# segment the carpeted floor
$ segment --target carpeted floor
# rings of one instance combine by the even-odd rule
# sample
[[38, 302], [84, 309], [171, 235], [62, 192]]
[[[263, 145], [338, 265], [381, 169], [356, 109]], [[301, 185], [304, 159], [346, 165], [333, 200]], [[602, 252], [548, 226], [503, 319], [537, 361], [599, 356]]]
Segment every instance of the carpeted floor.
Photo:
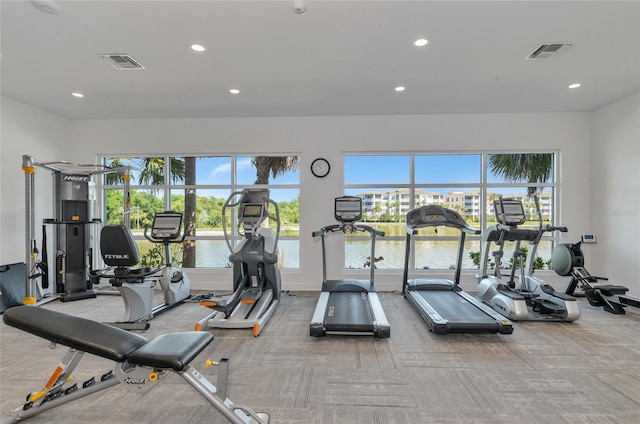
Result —
[[[379, 294], [391, 326], [391, 339], [349, 336], [309, 337], [309, 325], [318, 293], [283, 293], [281, 304], [259, 337], [254, 338], [249, 330], [214, 330], [215, 340], [192, 364], [215, 384], [215, 369], [203, 367], [206, 359], [230, 358], [229, 397], [234, 401], [271, 414], [271, 423], [311, 423], [334, 424], [361, 423], [389, 424], [426, 423], [564, 423], [640, 423], [640, 310], [616, 316], [594, 308], [580, 298], [581, 318], [573, 323], [517, 322], [513, 335], [431, 334], [419, 315], [400, 294]], [[43, 413], [28, 420], [34, 423], [135, 423], [140, 424], [225, 423], [225, 419], [178, 376], [171, 375], [154, 385], [140, 389], [123, 384]], [[28, 393], [40, 390], [66, 350], [50, 350], [47, 341], [0, 324], [1, 359], [0, 394], [2, 415], [22, 403]], [[55, 301], [41, 306], [100, 321], [120, 320], [124, 307], [121, 299], [113, 295], [65, 303]], [[189, 330], [210, 311], [195, 303], [187, 303], [154, 318], [144, 336], [148, 338], [168, 332]], [[112, 362], [86, 354], [73, 379], [81, 382], [112, 369]]]

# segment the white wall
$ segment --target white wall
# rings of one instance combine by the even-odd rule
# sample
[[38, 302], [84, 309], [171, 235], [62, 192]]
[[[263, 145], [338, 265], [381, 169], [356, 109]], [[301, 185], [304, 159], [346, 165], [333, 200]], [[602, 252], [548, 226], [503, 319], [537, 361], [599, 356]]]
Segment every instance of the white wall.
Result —
[[[408, 116], [367, 116], [268, 118], [182, 119], [168, 120], [111, 120], [73, 121], [69, 159], [78, 162], [93, 162], [97, 153], [120, 155], [179, 153], [183, 154], [260, 153], [298, 153], [301, 157], [301, 241], [300, 270], [283, 272], [283, 288], [293, 290], [319, 290], [322, 270], [319, 242], [311, 237], [311, 231], [333, 222], [333, 198], [342, 194], [342, 154], [346, 152], [389, 152], [406, 151], [435, 152], [469, 150], [558, 149], [561, 153], [563, 181], [560, 223], [569, 227], [569, 232], [562, 240], [572, 241], [591, 228], [589, 209], [590, 201], [589, 190], [584, 190], [585, 164], [590, 162], [590, 115], [585, 113], [564, 114], [487, 114]], [[228, 289], [231, 281], [228, 270], [192, 270], [189, 274], [196, 288], [216, 290]], [[380, 290], [400, 290], [402, 275], [397, 271], [379, 270], [376, 276]], [[325, 179], [314, 179], [309, 170], [310, 161], [319, 156], [328, 158], [332, 166], [331, 174]], [[329, 263], [329, 276], [334, 279], [346, 274], [336, 260]], [[463, 277], [463, 288], [476, 290], [472, 271]], [[564, 288], [566, 281], [549, 272], [548, 279]], [[350, 275], [354, 278], [367, 278], [364, 273]]]
[[[41, 161], [66, 160], [71, 127], [66, 120], [3, 96], [1, 96], [0, 148], [0, 264], [26, 262], [25, 224], [25, 174], [22, 169], [22, 156], [28, 154]], [[54, 217], [51, 197], [52, 181], [49, 170], [36, 169], [35, 207], [37, 212], [36, 221], [37, 245], [40, 249], [41, 229], [42, 219]]]
[[594, 112], [592, 130], [593, 137], [591, 169], [591, 179], [585, 178], [585, 183], [590, 182], [590, 190], [595, 194], [592, 199], [590, 212], [593, 226], [590, 231], [598, 235], [598, 245], [583, 247], [583, 251], [590, 250], [592, 261], [585, 264], [591, 274], [610, 277], [610, 284], [626, 285], [630, 290], [629, 294], [640, 297], [640, 153], [640, 92], [630, 96]]

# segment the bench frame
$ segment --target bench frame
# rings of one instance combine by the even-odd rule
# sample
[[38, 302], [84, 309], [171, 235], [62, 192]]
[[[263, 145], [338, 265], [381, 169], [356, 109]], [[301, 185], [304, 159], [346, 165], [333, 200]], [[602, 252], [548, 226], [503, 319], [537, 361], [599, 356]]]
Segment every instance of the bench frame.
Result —
[[[19, 306], [6, 311], [2, 320], [7, 324], [51, 341], [50, 349], [60, 344], [70, 347], [41, 389], [28, 395], [25, 402], [0, 418], [1, 424], [16, 423], [53, 408], [122, 383], [143, 388], [158, 382], [169, 373], [175, 373], [181, 377], [232, 423], [248, 423], [269, 424], [269, 416], [264, 413], [256, 413], [247, 407], [235, 404], [226, 396], [229, 365], [228, 359], [224, 358], [217, 362], [207, 360], [206, 365], [218, 367], [217, 386], [208, 381], [205, 377], [189, 364], [214, 338], [210, 333], [195, 332], [173, 333], [158, 336], [148, 341], [141, 336], [97, 322], [33, 306]], [[93, 377], [82, 383], [72, 381], [72, 374], [86, 352], [78, 347], [95, 340], [87, 338], [74, 342], [69, 328], [60, 328], [60, 338], [53, 333], [57, 322], [63, 320], [67, 323], [90, 326], [92, 330], [101, 329], [116, 339], [112, 346], [104, 346], [104, 355], [99, 345], [90, 353], [112, 360], [114, 355], [118, 356], [114, 368], [98, 378]], [[176, 340], [193, 339], [191, 346], [175, 348], [176, 352], [167, 351], [167, 346], [174, 346]], [[131, 342], [135, 343], [131, 351], [126, 353], [121, 347]], [[42, 319], [42, 330], [35, 323]], [[163, 366], [152, 366], [148, 364], [163, 364]], [[112, 350], [113, 355], [109, 355], [107, 348]]]

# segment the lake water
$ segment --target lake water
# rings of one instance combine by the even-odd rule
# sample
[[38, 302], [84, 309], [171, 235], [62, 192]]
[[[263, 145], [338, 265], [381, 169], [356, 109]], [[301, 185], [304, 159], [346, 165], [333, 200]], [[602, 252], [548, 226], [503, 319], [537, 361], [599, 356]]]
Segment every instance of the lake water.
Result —
[[[416, 240], [415, 245], [415, 267], [422, 269], [451, 269], [456, 265], [458, 250], [458, 230], [440, 227], [436, 236], [432, 228], [420, 235], [453, 238], [442, 240]], [[229, 252], [225, 240], [198, 240], [196, 252], [197, 256], [196, 262], [198, 267], [229, 267]], [[376, 239], [376, 256], [385, 258], [375, 264], [379, 269], [400, 269], [404, 268], [405, 252], [405, 240], [386, 240], [382, 236]], [[345, 268], [363, 268], [370, 254], [370, 243], [368, 239], [353, 239], [347, 238], [345, 245]], [[279, 240], [279, 265], [288, 268], [299, 268], [299, 240]], [[470, 252], [479, 252], [481, 247], [481, 239], [466, 241], [462, 265], [464, 269], [477, 269], [469, 255]], [[551, 256], [551, 241], [542, 241], [536, 254], [547, 262]], [[404, 228], [401, 224], [379, 226], [386, 234], [403, 237]], [[513, 251], [513, 244], [507, 244], [502, 264], [507, 264]], [[494, 245], [491, 250], [496, 250]]]

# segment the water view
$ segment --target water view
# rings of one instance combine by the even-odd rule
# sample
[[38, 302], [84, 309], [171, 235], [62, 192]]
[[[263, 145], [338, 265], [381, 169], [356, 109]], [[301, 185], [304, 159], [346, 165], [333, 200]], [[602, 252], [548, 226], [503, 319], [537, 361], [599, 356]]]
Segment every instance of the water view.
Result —
[[[453, 269], [457, 261], [459, 232], [455, 229], [439, 227], [437, 235], [433, 228], [423, 230], [419, 235], [432, 238], [428, 240], [415, 240], [415, 269]], [[377, 225], [368, 223], [386, 232], [386, 237], [376, 238], [376, 258], [383, 258], [374, 263], [376, 267], [382, 269], [400, 269], [404, 268], [405, 251], [404, 225], [400, 223], [386, 223]], [[228, 259], [229, 251], [225, 240], [199, 240], [196, 245], [196, 266], [206, 268], [227, 268], [231, 266]], [[352, 269], [364, 268], [370, 257], [370, 240], [361, 233], [354, 235], [345, 235], [344, 251], [345, 268]], [[293, 239], [279, 239], [279, 267], [296, 269], [300, 267], [299, 240]], [[469, 238], [465, 243], [465, 249], [463, 259], [463, 269], [478, 269], [470, 256], [470, 252], [481, 252], [481, 238]], [[550, 259], [552, 246], [550, 241], [542, 241], [536, 254], [546, 262]], [[506, 243], [502, 266], [508, 266], [515, 243]], [[145, 251], [145, 242], [141, 242], [141, 254]], [[318, 245], [318, 260], [321, 261], [320, 249]], [[336, 257], [329, 257], [328, 260], [336, 260]]]

